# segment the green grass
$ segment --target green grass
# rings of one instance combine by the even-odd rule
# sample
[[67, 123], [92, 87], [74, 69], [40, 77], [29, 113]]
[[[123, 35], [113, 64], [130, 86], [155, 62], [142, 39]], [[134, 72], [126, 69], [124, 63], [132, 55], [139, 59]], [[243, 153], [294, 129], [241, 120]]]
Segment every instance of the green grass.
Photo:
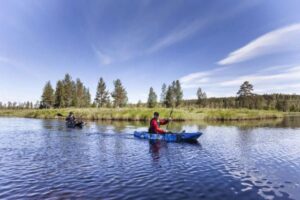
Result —
[[[103, 108], [99, 109], [95, 108], [66, 108], [64, 109], [51, 109], [19, 110], [0, 110], [0, 116], [19, 117], [48, 119], [59, 118], [57, 115], [59, 114], [63, 115], [63, 117], [67, 116], [70, 111], [74, 112], [76, 116], [86, 120], [98, 120], [141, 121], [152, 119], [151, 118], [154, 111], [159, 111], [161, 118], [169, 117], [171, 109], [163, 108], [156, 108], [152, 109], [148, 108]], [[210, 109], [188, 108], [181, 108], [177, 109], [174, 109], [172, 116], [173, 119], [178, 121], [197, 120], [220, 120], [224, 121], [229, 120], [254, 120], [280, 118], [284, 117], [285, 113], [277, 111], [256, 110], [242, 109]]]

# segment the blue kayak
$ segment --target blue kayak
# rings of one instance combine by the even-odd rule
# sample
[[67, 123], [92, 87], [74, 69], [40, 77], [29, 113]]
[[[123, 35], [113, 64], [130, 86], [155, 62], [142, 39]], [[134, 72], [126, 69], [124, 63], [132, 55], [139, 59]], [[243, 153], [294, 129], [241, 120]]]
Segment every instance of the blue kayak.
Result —
[[161, 134], [157, 134], [146, 132], [141, 132], [135, 131], [134, 134], [135, 137], [143, 139], [154, 140], [162, 140], [172, 142], [191, 141], [196, 141], [202, 134], [201, 132], [193, 133], [171, 133]]

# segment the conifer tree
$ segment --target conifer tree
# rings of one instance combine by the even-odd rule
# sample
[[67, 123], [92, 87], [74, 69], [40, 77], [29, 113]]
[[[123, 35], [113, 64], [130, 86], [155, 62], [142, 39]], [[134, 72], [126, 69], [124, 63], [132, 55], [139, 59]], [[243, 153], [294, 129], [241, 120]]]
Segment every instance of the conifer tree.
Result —
[[106, 85], [102, 77], [101, 77], [98, 83], [96, 95], [95, 100], [95, 104], [96, 102], [97, 107], [103, 107], [108, 105], [109, 103], [109, 93], [106, 88]]
[[161, 104], [165, 106], [166, 101], [166, 97], [167, 87], [165, 83], [164, 82], [161, 89], [160, 102]]
[[173, 87], [174, 87], [175, 99], [175, 104], [177, 108], [182, 102], [183, 97], [183, 93], [180, 82], [178, 81], [180, 80], [176, 80], [176, 81]]
[[59, 80], [56, 85], [55, 96], [55, 107], [58, 108], [62, 108], [66, 106], [65, 102], [64, 93], [64, 86], [63, 82]]
[[113, 99], [114, 106], [117, 107], [122, 107], [126, 106], [128, 100], [127, 95], [127, 93], [120, 80], [121, 79], [118, 79], [114, 81], [114, 90], [111, 95]]
[[175, 99], [174, 88], [172, 86], [168, 86], [168, 88], [166, 94], [166, 106], [169, 107], [174, 107], [175, 105]]
[[240, 87], [239, 91], [237, 93], [238, 96], [241, 97], [251, 96], [255, 95], [253, 93], [253, 85], [251, 84], [247, 81], [245, 81]]
[[64, 87], [64, 91], [63, 95], [64, 101], [65, 106], [68, 107], [72, 106], [74, 103], [74, 87], [75, 89], [74, 85], [75, 85], [73, 81], [72, 82], [72, 77], [68, 74], [66, 74], [63, 81], [62, 82]]
[[252, 97], [254, 96], [253, 91], [253, 85], [251, 84], [247, 81], [245, 81], [240, 87], [239, 91], [237, 93], [238, 97], [237, 100], [239, 104], [240, 107], [248, 108], [252, 109], [253, 108], [255, 103], [254, 104], [254, 99]]
[[84, 86], [80, 79], [78, 79], [80, 78], [76, 79], [75, 90], [73, 104], [76, 107], [83, 107], [85, 103], [84, 100], [85, 102], [85, 95]]
[[156, 106], [157, 102], [157, 96], [152, 87], [150, 87], [149, 94], [148, 98], [147, 105], [149, 108], [154, 108]]
[[91, 96], [88, 88], [84, 87], [83, 92], [84, 90], [84, 95], [83, 100], [84, 98], [83, 103], [83, 107], [90, 107], [91, 105]]
[[54, 91], [50, 82], [49, 80], [44, 87], [42, 96], [41, 101], [41, 108], [51, 108], [54, 104]]
[[201, 90], [203, 89], [199, 88], [198, 87], [197, 94], [197, 103], [200, 107], [201, 106], [205, 107], [205, 101], [207, 97], [206, 93]]

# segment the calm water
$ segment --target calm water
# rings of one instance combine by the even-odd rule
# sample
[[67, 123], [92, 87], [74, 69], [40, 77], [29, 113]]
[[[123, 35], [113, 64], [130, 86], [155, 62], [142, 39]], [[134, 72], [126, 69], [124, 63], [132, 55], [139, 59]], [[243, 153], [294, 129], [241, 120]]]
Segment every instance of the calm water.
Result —
[[204, 133], [196, 144], [180, 143], [168, 143], [160, 142], [152, 143], [146, 140], [135, 139], [132, 134], [134, 130], [145, 130], [145, 124], [133, 123], [116, 123], [110, 124], [90, 123], [83, 130], [75, 130], [65, 129], [64, 121], [9, 118], [0, 118], [0, 199], [43, 199], [47, 198], [58, 199], [256, 199], [300, 199], [300, 118], [293, 118], [279, 121], [221, 124], [185, 124], [173, 123], [170, 129], [175, 130], [200, 131]]

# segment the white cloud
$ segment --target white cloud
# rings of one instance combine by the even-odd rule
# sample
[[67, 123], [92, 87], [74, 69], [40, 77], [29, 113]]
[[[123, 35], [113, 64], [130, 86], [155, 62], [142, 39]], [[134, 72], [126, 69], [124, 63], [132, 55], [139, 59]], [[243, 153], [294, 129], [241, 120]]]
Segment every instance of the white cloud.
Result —
[[190, 36], [198, 31], [207, 24], [208, 24], [208, 20], [198, 20], [194, 21], [185, 26], [175, 28], [177, 29], [171, 32], [167, 35], [159, 40], [158, 42], [153, 44], [147, 51], [149, 53], [150, 53], [154, 52], [171, 45], [180, 41]]
[[204, 83], [208, 81], [207, 77], [209, 76], [211, 72], [198, 72], [196, 73], [192, 73], [185, 76], [181, 78], [180, 77], [180, 82], [183, 84], [196, 83], [194, 82], [199, 83]]
[[220, 86], [237, 86], [241, 84], [242, 82], [247, 81], [248, 81], [254, 84], [271, 84], [273, 85], [277, 83], [285, 82], [298, 81], [300, 76], [300, 66], [296, 66], [298, 67], [292, 67], [283, 71], [271, 74], [270, 75], [270, 71], [268, 74], [255, 74], [246, 76], [242, 76], [232, 80], [225, 81], [220, 83]]
[[97, 56], [99, 60], [102, 65], [108, 65], [112, 63], [113, 62], [112, 58], [108, 55], [101, 51], [96, 49], [95, 51]]
[[278, 52], [282, 52], [300, 50], [300, 23], [295, 24], [285, 27], [281, 28], [265, 34], [252, 41], [246, 45], [239, 49], [235, 51], [230, 53], [227, 57], [223, 59], [218, 62], [219, 65], [224, 65], [237, 63], [252, 59], [261, 56]]
[[[211, 9], [210, 13], [200, 17], [200, 16], [195, 20], [178, 26], [173, 30], [169, 32], [163, 37], [161, 38], [148, 49], [145, 51], [148, 53], [152, 53], [172, 45], [181, 41], [193, 35], [202, 30], [211, 24], [226, 20], [227, 19], [233, 17], [242, 12], [258, 4], [260, 2], [258, 1], [253, 0], [250, 2], [240, 2], [230, 9], [226, 10], [223, 9], [221, 13], [219, 10], [219, 6], [213, 7]], [[219, 13], [216, 16], [215, 13]]]
[[300, 78], [300, 65], [295, 65], [291, 66], [274, 66], [263, 69], [258, 72], [249, 75], [239, 76], [234, 76], [231, 74], [226, 75], [223, 71], [226, 67], [219, 70], [215, 70], [192, 73], [182, 77], [180, 80], [184, 89], [194, 89], [199, 87], [204, 88], [206, 93], [210, 96], [234, 96], [236, 91], [239, 87], [244, 81], [248, 81], [254, 85], [255, 92], [262, 94], [265, 93], [300, 93]]
[[196, 88], [202, 86], [202, 85], [211, 84], [215, 78], [215, 75], [219, 72], [221, 72], [227, 69], [227, 68], [223, 67], [225, 68], [218, 68], [206, 71], [191, 73], [187, 75], [182, 77], [179, 79], [181, 83], [183, 88]]

